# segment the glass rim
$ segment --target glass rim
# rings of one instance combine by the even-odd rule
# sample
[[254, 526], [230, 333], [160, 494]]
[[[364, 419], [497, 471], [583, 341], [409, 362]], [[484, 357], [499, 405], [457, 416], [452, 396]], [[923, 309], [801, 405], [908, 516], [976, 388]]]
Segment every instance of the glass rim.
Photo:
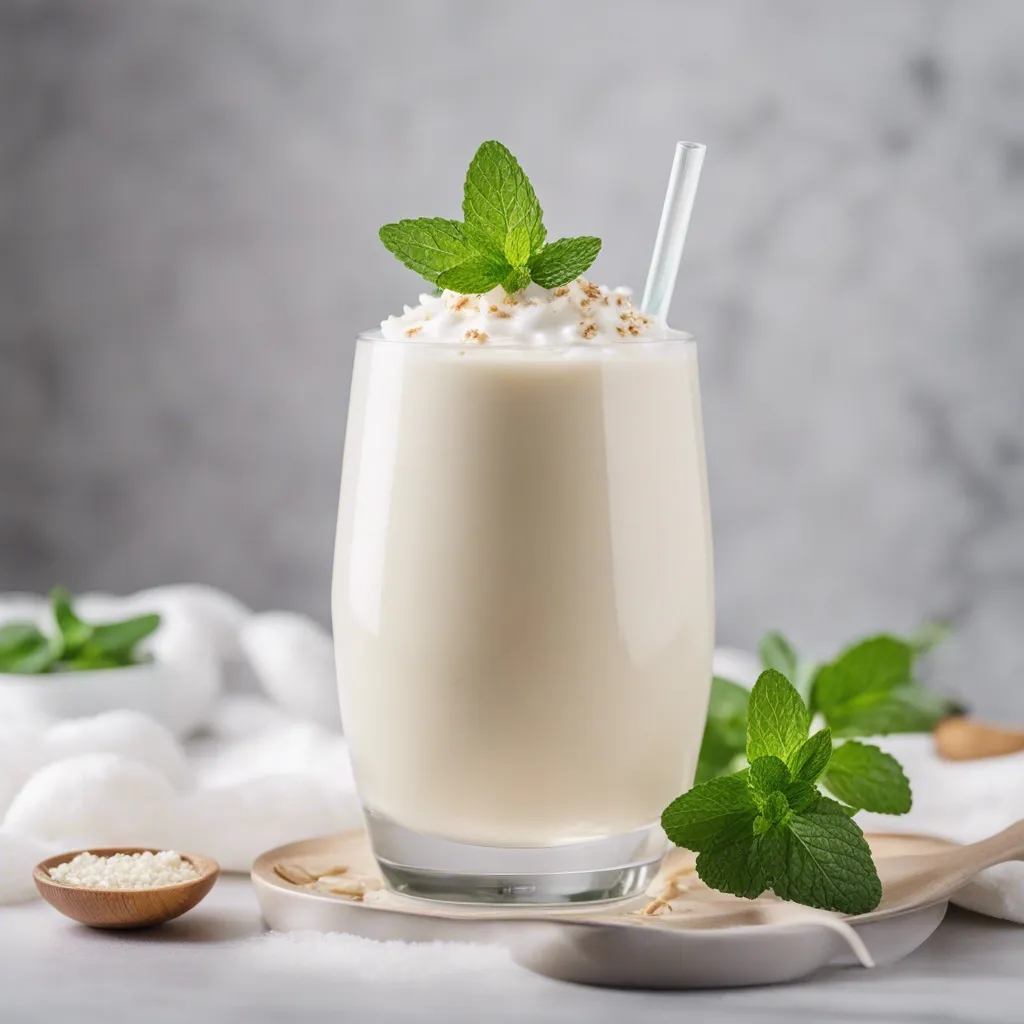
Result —
[[380, 328], [357, 332], [356, 341], [375, 344], [444, 349], [471, 350], [475, 352], [502, 351], [558, 352], [574, 349], [590, 349], [596, 351], [635, 349], [658, 346], [694, 346], [697, 338], [692, 333], [673, 329], [671, 334], [622, 338], [607, 341], [579, 339], [549, 343], [538, 343], [516, 339], [511, 340], [497, 339], [483, 343], [461, 339], [448, 341], [426, 338], [385, 338]]

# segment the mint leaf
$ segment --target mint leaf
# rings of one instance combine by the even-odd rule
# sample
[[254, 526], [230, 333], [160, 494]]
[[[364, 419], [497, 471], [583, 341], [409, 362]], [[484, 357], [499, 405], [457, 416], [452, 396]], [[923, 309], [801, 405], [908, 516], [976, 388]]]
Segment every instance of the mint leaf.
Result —
[[161, 617], [157, 614], [147, 614], [119, 622], [102, 624], [94, 627], [88, 646], [100, 654], [116, 657], [132, 657], [136, 645], [157, 630], [161, 622]]
[[762, 803], [760, 819], [755, 819], [755, 833], [763, 833], [771, 826], [784, 827], [792, 816], [788, 800], [783, 792], [776, 791], [767, 795]]
[[531, 239], [529, 230], [525, 223], [520, 223], [509, 231], [505, 241], [504, 250], [504, 255], [508, 264], [516, 268], [525, 267], [531, 255]]
[[803, 743], [789, 759], [788, 766], [794, 779], [813, 784], [822, 775], [832, 756], [833, 748], [831, 730], [826, 727], [816, 733]]
[[958, 706], [944, 697], [916, 683], [908, 683], [885, 694], [870, 694], [841, 708], [826, 717], [831, 719], [835, 734], [839, 736], [869, 736], [932, 731], [937, 724], [956, 711]]
[[0, 627], [0, 657], [13, 655], [27, 647], [34, 646], [37, 641], [41, 640], [45, 642], [45, 638], [38, 628], [32, 623], [18, 622], [11, 622]]
[[911, 643], [889, 636], [878, 636], [862, 642], [848, 649], [835, 661], [819, 669], [813, 692], [813, 706], [823, 714], [836, 736], [865, 736], [928, 731], [956, 710], [957, 705], [912, 681], [911, 676], [915, 650]]
[[736, 758], [744, 753], [746, 744], [747, 710], [749, 690], [731, 681], [716, 677], [712, 681], [708, 712], [699, 756], [695, 782], [700, 783], [727, 772]]
[[[546, 238], [542, 211], [531, 183], [510, 151], [498, 141], [486, 141], [479, 147], [468, 169], [464, 187], [463, 213], [466, 224], [487, 238], [494, 253], [503, 255], [514, 266], [524, 265], [529, 254], [540, 249]], [[526, 251], [524, 259], [511, 260], [508, 256], [507, 240], [521, 227], [525, 229]], [[513, 252], [522, 253], [522, 241], [516, 241]]]
[[465, 294], [482, 294], [502, 283], [511, 268], [489, 255], [478, 255], [455, 267], [440, 273], [436, 279], [438, 286]]
[[0, 627], [0, 672], [15, 674], [38, 674], [46, 671], [54, 659], [50, 642], [34, 624], [14, 622]]
[[507, 293], [512, 294], [526, 287], [530, 282], [530, 275], [528, 270], [524, 268], [513, 268], [505, 279], [501, 282]]
[[808, 809], [793, 815], [786, 830], [778, 839], [779, 847], [773, 854], [771, 888], [780, 898], [823, 909], [849, 914], [860, 914], [874, 909], [880, 902], [882, 890], [869, 847], [860, 828], [835, 801], [822, 797]]
[[751, 691], [748, 710], [747, 739], [747, 758], [752, 763], [760, 756], [773, 755], [784, 761], [799, 748], [807, 737], [809, 725], [809, 716], [806, 706], [790, 682], [781, 673], [768, 668], [759, 677]]
[[589, 268], [596, 258], [601, 248], [601, 240], [590, 235], [576, 238], [562, 238], [546, 246], [531, 258], [529, 267], [532, 278], [536, 283], [546, 288], [554, 288], [559, 287], [577, 278]]
[[815, 706], [827, 716], [832, 712], [840, 711], [852, 702], [869, 694], [885, 693], [902, 684], [910, 682], [914, 653], [911, 645], [894, 637], [882, 635], [861, 642], [844, 651], [836, 660], [820, 669], [815, 684]]
[[794, 683], [798, 674], [798, 658], [794, 649], [787, 639], [780, 633], [776, 631], [765, 633], [759, 642], [758, 651], [764, 669], [774, 669]]
[[909, 782], [898, 761], [875, 746], [850, 740], [835, 749], [824, 778], [824, 785], [839, 799], [854, 807], [885, 814], [903, 814], [911, 810], [912, 796]]
[[405, 265], [439, 287], [477, 295], [501, 284], [510, 294], [525, 288], [532, 279], [543, 287], [556, 288], [577, 277], [593, 264], [602, 243], [595, 237], [563, 238], [547, 246], [542, 210], [528, 178], [510, 151], [496, 140], [481, 144], [466, 174], [463, 205], [464, 223], [440, 218], [405, 220], [383, 226], [380, 231], [381, 242]]
[[758, 811], [747, 783], [745, 771], [734, 775], [713, 779], [695, 787], [672, 802], [662, 814], [661, 823], [668, 837], [675, 845], [699, 852], [712, 837], [743, 821], [752, 822]]
[[697, 857], [696, 864], [698, 875], [704, 883], [712, 888], [738, 896], [753, 899], [765, 891], [770, 885], [771, 877], [766, 868], [761, 850], [762, 840], [754, 831], [754, 814], [735, 821], [712, 837]]
[[440, 284], [439, 278], [444, 274], [467, 263], [479, 260], [482, 254], [468, 241], [459, 222], [440, 218], [421, 218], [413, 220], [405, 220], [385, 225], [380, 229], [379, 236], [384, 245], [407, 267], [432, 282]]
[[751, 762], [748, 777], [748, 783], [755, 797], [766, 798], [771, 794], [780, 793], [790, 781], [790, 773], [784, 762], [775, 755], [766, 755], [757, 758]]
[[789, 807], [795, 812], [800, 812], [817, 802], [821, 795], [815, 785], [802, 779], [796, 779], [785, 786], [784, 793]]
[[129, 655], [127, 658], [110, 655], [87, 645], [71, 659], [54, 662], [51, 671], [89, 671], [123, 667], [137, 663]]
[[72, 657], [82, 648], [92, 635], [93, 627], [80, 620], [73, 610], [70, 593], [65, 587], [57, 586], [51, 591], [50, 600], [55, 620], [60, 634], [58, 658]]

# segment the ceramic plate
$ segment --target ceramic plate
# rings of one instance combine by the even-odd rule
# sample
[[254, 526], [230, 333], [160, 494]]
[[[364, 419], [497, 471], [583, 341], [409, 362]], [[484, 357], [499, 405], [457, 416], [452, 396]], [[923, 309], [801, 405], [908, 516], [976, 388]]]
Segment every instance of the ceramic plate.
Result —
[[[671, 852], [649, 893], [672, 896], [651, 915], [652, 895], [588, 906], [510, 908], [425, 901], [381, 889], [368, 892], [362, 901], [290, 883], [275, 872], [275, 866], [306, 865], [314, 874], [344, 865], [346, 875], [378, 884], [380, 878], [364, 831], [357, 831], [282, 846], [260, 856], [253, 867], [252, 878], [263, 916], [273, 930], [340, 931], [378, 940], [431, 941], [442, 940], [502, 943], [521, 966], [553, 978], [593, 985], [671, 989], [748, 986], [797, 980], [827, 965], [881, 965], [899, 960], [921, 945], [941, 922], [948, 904], [946, 900], [895, 914], [880, 912], [853, 919], [787, 904], [769, 895], [750, 902], [706, 889], [692, 871], [692, 856], [684, 851]], [[928, 837], [868, 836], [879, 867], [888, 858], [935, 851], [950, 845]]]

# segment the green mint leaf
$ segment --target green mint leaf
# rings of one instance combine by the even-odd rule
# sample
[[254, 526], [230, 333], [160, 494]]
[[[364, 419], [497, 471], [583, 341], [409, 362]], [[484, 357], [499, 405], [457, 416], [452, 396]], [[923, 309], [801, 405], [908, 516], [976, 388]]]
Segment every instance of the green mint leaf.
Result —
[[539, 285], [546, 288], [554, 288], [559, 287], [577, 278], [589, 268], [596, 258], [601, 248], [601, 240], [590, 235], [576, 238], [562, 238], [546, 246], [531, 257], [529, 266], [532, 279]]
[[766, 870], [765, 859], [762, 852], [762, 836], [754, 833], [755, 817], [753, 813], [748, 817], [738, 819], [714, 835], [700, 852], [696, 861], [697, 874], [705, 884], [716, 890], [751, 899], [756, 898], [770, 886], [771, 876]]
[[771, 889], [781, 898], [817, 908], [849, 914], [860, 914], [874, 909], [880, 902], [882, 890], [869, 847], [861, 830], [838, 803], [822, 796], [817, 803], [792, 817], [786, 830], [778, 839], [779, 845], [772, 858]]
[[790, 781], [790, 773], [785, 763], [775, 755], [766, 755], [757, 758], [751, 762], [748, 777], [748, 784], [755, 797], [763, 800], [773, 794], [780, 793]]
[[905, 639], [916, 656], [921, 656], [929, 653], [948, 639], [954, 631], [953, 623], [941, 621], [926, 622]]
[[379, 236], [384, 245], [407, 267], [433, 283], [439, 284], [441, 275], [471, 261], [479, 260], [482, 255], [466, 237], [460, 222], [438, 218], [421, 218], [413, 220], [405, 220], [385, 225], [380, 229]]
[[509, 271], [509, 266], [489, 255], [478, 255], [457, 266], [443, 272], [435, 279], [439, 287], [466, 294], [482, 294], [501, 284]]
[[0, 672], [15, 674], [39, 674], [47, 671], [54, 659], [50, 641], [42, 634], [34, 624], [26, 623], [10, 623], [0, 628]]
[[907, 683], [887, 692], [869, 692], [825, 714], [835, 735], [841, 737], [858, 737], [906, 733], [931, 732], [939, 722], [957, 711], [958, 705], [944, 697], [916, 683]]
[[909, 644], [894, 637], [882, 635], [860, 642], [844, 651], [836, 660], [820, 669], [815, 684], [815, 705], [828, 717], [831, 713], [840, 712], [852, 702], [871, 694], [885, 693], [900, 685], [910, 682], [914, 653]]
[[791, 681], [795, 681], [798, 674], [798, 656], [790, 643], [780, 632], [774, 631], [765, 634], [761, 639], [758, 646], [759, 655], [764, 669], [775, 669]]
[[524, 268], [513, 268], [501, 283], [508, 294], [514, 294], [527, 286], [530, 282], [530, 274], [528, 270]]
[[518, 268], [525, 267], [531, 256], [531, 239], [529, 230], [525, 223], [520, 223], [510, 231], [505, 241], [504, 250], [504, 256], [509, 265]]
[[[493, 251], [508, 258], [507, 239], [521, 226], [525, 228], [528, 241], [526, 256], [540, 249], [546, 238], [542, 210], [529, 180], [512, 153], [498, 141], [486, 141], [479, 147], [468, 169], [464, 187], [463, 215], [467, 225], [487, 237]], [[514, 266], [525, 264], [526, 259], [508, 260]]]
[[87, 645], [72, 658], [56, 662], [53, 667], [53, 671], [91, 671], [123, 667], [137, 663], [133, 659], [115, 656], [98, 650], [90, 645]]
[[877, 813], [894, 814], [905, 814], [911, 809], [912, 797], [909, 782], [898, 761], [875, 746], [850, 740], [835, 749], [823, 781], [828, 790], [848, 805]]
[[789, 807], [795, 812], [799, 813], [817, 802], [821, 796], [816, 786], [810, 782], [797, 778], [786, 786], [784, 792]]
[[131, 659], [136, 645], [159, 628], [162, 618], [157, 614], [147, 614], [119, 622], [95, 626], [88, 646], [95, 650], [96, 654]]
[[700, 783], [728, 772], [735, 759], [744, 753], [746, 745], [746, 727], [749, 690], [731, 681], [716, 677], [712, 680], [708, 712], [700, 751], [695, 782]]
[[45, 638], [38, 628], [32, 623], [20, 622], [11, 622], [0, 627], [0, 657], [17, 654], [21, 650], [34, 646], [40, 640], [45, 642]]
[[788, 766], [794, 779], [812, 783], [816, 782], [825, 770], [832, 756], [833, 747], [831, 731], [827, 726], [814, 734], [799, 747], [789, 759]]
[[[761, 809], [761, 817], [769, 825], [784, 827], [793, 816], [786, 795], [778, 790], [767, 795], [763, 802]], [[759, 831], [765, 831], [763, 825]], [[755, 829], [757, 829], [757, 823], [755, 819]]]
[[814, 706], [822, 713], [836, 736], [866, 736], [902, 732], [928, 731], [957, 708], [954, 703], [913, 682], [911, 676], [915, 652], [910, 643], [888, 636], [880, 636], [864, 641], [847, 650], [834, 662], [821, 668], [814, 685]]
[[751, 691], [748, 710], [747, 739], [747, 758], [752, 762], [763, 755], [773, 755], [784, 761], [799, 748], [807, 737], [809, 726], [809, 715], [806, 706], [790, 682], [781, 673], [768, 668], [759, 677]]
[[65, 587], [58, 586], [51, 591], [50, 600], [54, 616], [60, 635], [58, 657], [63, 658], [74, 655], [90, 638], [94, 628], [80, 620], [74, 611], [70, 593]]
[[663, 812], [661, 822], [668, 837], [675, 845], [699, 852], [711, 838], [741, 822], [752, 822], [758, 810], [747, 784], [746, 772], [714, 779], [697, 786], [674, 800]]

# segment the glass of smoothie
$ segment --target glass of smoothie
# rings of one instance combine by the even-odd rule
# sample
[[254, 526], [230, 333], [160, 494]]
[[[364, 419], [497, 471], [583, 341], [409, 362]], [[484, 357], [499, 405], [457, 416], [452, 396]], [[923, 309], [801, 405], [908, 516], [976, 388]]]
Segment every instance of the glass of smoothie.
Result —
[[340, 498], [333, 587], [333, 610], [342, 714], [370, 839], [384, 877], [393, 889], [416, 896], [463, 902], [549, 904], [630, 896], [646, 888], [666, 847], [659, 814], [692, 783], [706, 716], [713, 646], [712, 550], [696, 349], [693, 338], [634, 308], [628, 290], [601, 287], [581, 277], [559, 287], [427, 295], [356, 342]]

